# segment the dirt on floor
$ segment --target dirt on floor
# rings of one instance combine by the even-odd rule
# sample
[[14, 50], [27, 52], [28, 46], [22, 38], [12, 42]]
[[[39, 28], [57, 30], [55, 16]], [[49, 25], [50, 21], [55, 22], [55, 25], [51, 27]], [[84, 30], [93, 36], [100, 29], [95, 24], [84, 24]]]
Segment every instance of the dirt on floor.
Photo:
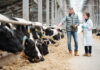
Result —
[[65, 38], [61, 40], [54, 45], [49, 45], [49, 49], [50, 53], [48, 55], [44, 56], [45, 60], [45, 61], [37, 63], [31, 63], [24, 59], [25, 58], [20, 57], [14, 62], [13, 63], [9, 63], [5, 66], [2, 67], [1, 70], [69, 70], [69, 66], [68, 62], [67, 62], [70, 57], [71, 59], [71, 56], [69, 56], [67, 48], [67, 41], [66, 36]]

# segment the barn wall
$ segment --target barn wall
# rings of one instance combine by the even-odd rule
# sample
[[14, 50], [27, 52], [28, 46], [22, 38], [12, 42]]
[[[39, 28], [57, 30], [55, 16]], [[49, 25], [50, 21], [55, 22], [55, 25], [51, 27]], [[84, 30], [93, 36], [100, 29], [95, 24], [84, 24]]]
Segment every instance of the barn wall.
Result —
[[[27, 19], [35, 22], [41, 21], [39, 22], [46, 23], [48, 25], [58, 25], [59, 22], [60, 24], [61, 19], [68, 13], [67, 10], [68, 12], [69, 1], [67, 0], [42, 0], [42, 3], [41, 0], [29, 0], [29, 19]], [[25, 12], [25, 10], [23, 10], [23, 0], [16, 0], [18, 1], [14, 0], [10, 0], [6, 1], [4, 0], [0, 0], [0, 4], [1, 2], [0, 6], [1, 8], [0, 13], [3, 14], [7, 15], [7, 16], [24, 18], [21, 16], [23, 16], [23, 12]], [[4, 5], [1, 3], [4, 2]]]
[[89, 0], [87, 4], [86, 3], [83, 10], [83, 14], [85, 12], [89, 12], [91, 16], [91, 18], [94, 24], [94, 28], [99, 28], [100, 30], [100, 0]]

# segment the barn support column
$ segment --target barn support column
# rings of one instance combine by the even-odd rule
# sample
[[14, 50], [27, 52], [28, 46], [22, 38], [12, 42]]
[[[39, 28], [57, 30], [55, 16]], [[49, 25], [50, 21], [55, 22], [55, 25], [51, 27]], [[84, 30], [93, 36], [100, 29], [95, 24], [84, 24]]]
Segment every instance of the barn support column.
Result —
[[46, 24], [49, 25], [49, 0], [46, 0]]
[[23, 18], [27, 20], [29, 20], [29, 0], [23, 0]]
[[42, 23], [42, 0], [38, 0], [38, 22]]
[[58, 9], [58, 23], [60, 23], [61, 16], [60, 9], [59, 7]]
[[100, 0], [98, 0], [98, 27], [100, 30]]
[[52, 0], [51, 7], [51, 25], [55, 24], [54, 23], [54, 0]]
[[57, 1], [55, 0], [55, 24], [57, 24]]

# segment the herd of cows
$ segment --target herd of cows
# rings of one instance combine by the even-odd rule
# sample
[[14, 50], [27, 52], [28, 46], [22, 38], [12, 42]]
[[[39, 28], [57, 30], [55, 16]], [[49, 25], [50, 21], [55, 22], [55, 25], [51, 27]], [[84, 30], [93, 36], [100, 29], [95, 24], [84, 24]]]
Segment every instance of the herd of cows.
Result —
[[[56, 29], [56, 27], [50, 26], [44, 26], [40, 24], [42, 23], [37, 22], [37, 25], [20, 25], [8, 23], [1, 22], [0, 25], [0, 50], [5, 51], [9, 53], [15, 53], [13, 54], [22, 53], [22, 56], [26, 58], [31, 62], [35, 62], [44, 61], [44, 57], [42, 57], [48, 54], [49, 54], [48, 45], [50, 44], [54, 44], [61, 39], [64, 38], [64, 33], [63, 29]], [[16, 21], [23, 22], [22, 20], [24, 19], [13, 17], [8, 17], [4, 15], [0, 14], [0, 18], [1, 17], [4, 19]]]
[[96, 34], [98, 36], [100, 36], [100, 30], [98, 30]]

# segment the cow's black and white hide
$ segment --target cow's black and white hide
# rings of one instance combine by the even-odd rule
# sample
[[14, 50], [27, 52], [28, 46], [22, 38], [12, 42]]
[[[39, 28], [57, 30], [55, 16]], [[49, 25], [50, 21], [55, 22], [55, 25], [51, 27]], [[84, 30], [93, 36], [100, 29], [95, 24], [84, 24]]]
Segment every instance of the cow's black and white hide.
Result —
[[[18, 26], [20, 25], [17, 26], [16, 24], [17, 29], [16, 27], [16, 31], [15, 29], [14, 32], [16, 36], [19, 40], [22, 45], [23, 39], [23, 37], [26, 36], [29, 38], [29, 36], [28, 29], [23, 26]], [[19, 27], [21, 28], [18, 28]]]
[[62, 29], [58, 29], [58, 31], [60, 34], [60, 38], [62, 38], [63, 39], [64, 37], [64, 33]]
[[[11, 25], [7, 24], [1, 26], [6, 26], [8, 30], [9, 27], [9, 29], [7, 33], [7, 30], [3, 29], [4, 31], [3, 33], [1, 29], [0, 37], [1, 35], [0, 39], [1, 38], [0, 40], [4, 39], [4, 41], [0, 42], [1, 43], [0, 46], [1, 47], [3, 43], [5, 47], [1, 48], [0, 49], [6, 51], [16, 53], [14, 52], [22, 51], [23, 50], [23, 46], [24, 48], [24, 52], [26, 56], [27, 56], [29, 61], [32, 62], [34, 62], [43, 61], [44, 59], [38, 48], [35, 44], [34, 38], [33, 37], [32, 32], [28, 32], [28, 26], [14, 25], [13, 26], [17, 29], [12, 30], [11, 30], [10, 26]], [[16, 21], [20, 21], [18, 19], [14, 18], [10, 18], [10, 19]], [[24, 41], [23, 39], [26, 35], [27, 39]], [[10, 30], [12, 31], [11, 32], [9, 32]], [[22, 50], [19, 49], [20, 47], [21, 49]], [[14, 35], [14, 39], [13, 37]], [[5, 45], [6, 44], [8, 45]], [[8, 48], [5, 48], [6, 47]]]
[[[15, 27], [14, 31], [9, 24], [7, 24], [3, 26], [7, 26], [11, 31], [11, 33], [12, 31], [11, 36], [9, 32], [7, 32], [8, 34], [5, 33], [6, 31], [2, 34], [1, 35], [2, 31], [2, 29], [0, 35], [1, 37], [0, 36], [1, 40], [4, 38], [1, 38], [3, 34], [5, 35], [3, 36], [7, 36], [3, 39], [8, 38], [6, 39], [7, 41], [3, 41], [3, 43], [7, 42], [8, 40], [8, 39], [12, 38], [11, 39], [11, 42], [10, 41], [9, 39], [9, 43], [8, 41], [9, 44], [10, 42], [13, 46], [14, 44], [13, 50], [12, 48], [11, 51], [9, 48], [9, 50], [6, 48], [8, 52], [14, 52], [12, 51], [17, 52], [16, 49], [14, 49], [14, 47], [16, 47], [17, 46], [18, 51], [22, 51], [22, 50], [24, 46], [24, 52], [26, 56], [27, 56], [29, 61], [31, 62], [35, 62], [42, 61], [44, 60], [43, 55], [49, 54], [48, 53], [48, 46], [45, 42], [45, 40], [42, 44], [42, 48], [43, 47], [41, 50], [40, 46], [37, 46], [42, 43], [38, 41], [38, 39], [42, 37], [42, 35], [41, 30], [37, 27], [33, 28], [26, 26], [17, 25], [13, 25], [13, 27]], [[17, 18], [8, 18], [15, 21], [23, 22], [25, 21], [19, 18], [15, 19]], [[35, 39], [37, 39], [37, 42], [36, 44]], [[14, 41], [13, 39], [12, 35], [13, 37], [14, 35]], [[0, 46], [1, 48], [2, 43]], [[30, 30], [27, 29], [30, 28]], [[26, 37], [26, 39], [23, 38]], [[18, 43], [19, 44], [16, 43], [17, 41]], [[11, 46], [10, 46], [11, 48], [13, 47]], [[21, 50], [18, 49], [21, 48]], [[4, 50], [6, 49], [1, 49]], [[20, 43], [20, 47], [19, 45]], [[10, 45], [6, 45], [8, 46]]]
[[48, 45], [51, 44], [55, 44], [56, 42], [54, 40], [47, 38], [43, 38], [44, 42], [45, 40]]
[[98, 36], [100, 36], [100, 30], [98, 30], [96, 34]]
[[13, 30], [11, 30], [8, 26], [2, 25], [4, 26], [0, 25], [0, 50], [1, 50], [13, 53], [21, 52], [23, 50], [23, 46], [21, 45], [19, 41], [16, 37]]
[[42, 55], [45, 55], [49, 53], [48, 46], [48, 45], [47, 41], [42, 39], [38, 39], [36, 42], [36, 45], [39, 49]]
[[36, 42], [32, 42], [34, 41], [30, 39], [26, 39], [25, 44], [25, 48], [24, 52], [27, 57], [28, 55], [28, 60], [31, 62], [35, 62], [44, 61], [44, 59], [38, 48], [35, 43]]
[[[26, 35], [27, 38], [24, 43], [24, 49], [25, 47], [24, 52], [26, 57], [27, 56], [29, 61], [32, 62], [37, 62], [45, 60], [44, 59], [42, 55], [39, 50], [39, 49], [36, 45], [35, 40], [34, 40], [32, 32], [30, 30], [30, 33], [27, 32], [27, 28], [26, 30], [23, 26], [22, 31], [18, 30], [20, 29], [16, 30], [16, 35], [20, 42], [23, 44], [23, 39]], [[24, 28], [24, 32], [23, 30]]]
[[31, 62], [35, 62], [44, 61], [43, 55], [41, 54], [39, 49], [36, 45], [35, 40], [36, 39], [40, 38], [39, 33], [40, 32], [35, 31], [34, 27], [32, 28], [29, 26], [30, 29], [28, 33], [28, 26], [18, 26], [20, 25], [16, 26], [17, 27], [15, 31], [16, 31], [16, 35], [18, 39], [19, 39], [21, 43], [23, 43], [23, 39], [25, 35], [27, 38], [25, 41], [24, 45], [25, 49], [24, 52], [26, 56], [27, 56], [29, 61]]
[[30, 28], [31, 33], [32, 31], [33, 37], [35, 40], [43, 37], [43, 33], [41, 32], [41, 28], [37, 26], [35, 26], [33, 27]]
[[60, 40], [60, 33], [57, 31], [58, 30], [52, 27], [47, 27], [49, 28], [44, 29], [44, 35], [48, 37], [48, 38], [52, 38], [52, 39], [57, 41]]

